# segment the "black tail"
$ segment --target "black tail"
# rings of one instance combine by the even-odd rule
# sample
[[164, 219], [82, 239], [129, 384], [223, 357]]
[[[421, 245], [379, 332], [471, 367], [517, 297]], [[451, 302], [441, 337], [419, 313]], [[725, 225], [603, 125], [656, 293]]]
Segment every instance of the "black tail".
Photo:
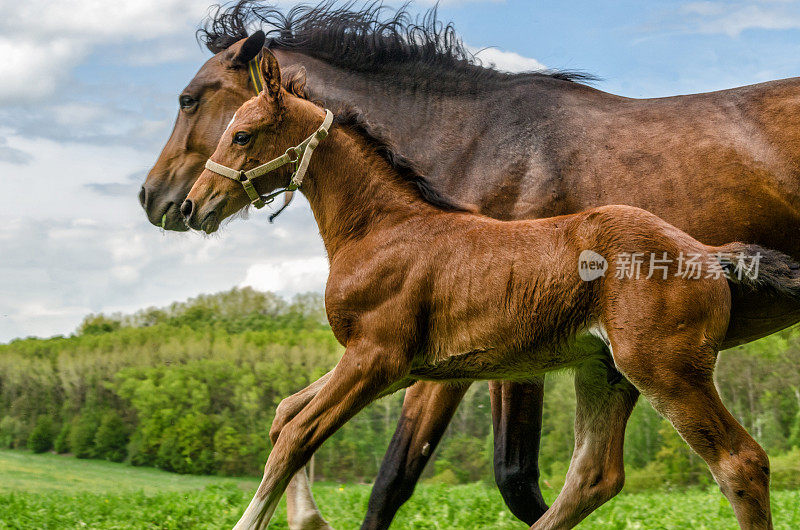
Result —
[[731, 294], [731, 311], [728, 329], [722, 345], [722, 349], [746, 343], [779, 331], [800, 321], [800, 266], [791, 258], [780, 252], [749, 244], [733, 243], [709, 250], [719, 255], [719, 260], [726, 273]]
[[768, 296], [786, 297], [800, 301], [800, 265], [788, 256], [780, 252], [752, 244], [746, 244], [737, 242], [718, 247], [716, 251], [722, 266], [725, 271], [732, 290], [755, 292]]

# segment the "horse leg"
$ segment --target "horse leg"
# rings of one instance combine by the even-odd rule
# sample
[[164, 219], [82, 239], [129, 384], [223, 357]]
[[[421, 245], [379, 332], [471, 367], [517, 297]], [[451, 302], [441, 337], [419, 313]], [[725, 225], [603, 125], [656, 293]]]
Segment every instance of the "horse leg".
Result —
[[623, 449], [625, 427], [638, 397], [638, 390], [624, 378], [614, 383], [609, 382], [608, 367], [602, 361], [592, 360], [579, 366], [576, 370], [574, 379], [576, 395], [575, 447], [563, 489], [551, 507], [532, 528], [572, 528], [593, 511], [616, 495], [622, 488], [624, 482]]
[[[310, 484], [304, 467], [292, 478], [287, 487], [286, 493], [287, 503], [287, 520], [290, 530], [333, 530], [322, 515], [314, 499]], [[298, 414], [313, 398], [330, 378], [333, 372], [329, 372], [312, 384], [295, 394], [281, 401], [276, 410], [276, 414], [270, 432], [270, 437], [274, 445], [277, 440], [279, 434], [285, 424]]]
[[494, 470], [495, 480], [506, 504], [515, 516], [529, 525], [537, 521], [548, 508], [542, 496], [539, 484], [538, 456], [540, 447], [544, 382], [543, 378], [537, 378], [526, 384], [497, 381], [489, 381], [493, 422], [494, 444]]
[[270, 430], [269, 436], [274, 445], [284, 426], [298, 414], [319, 392], [332, 377], [334, 371], [330, 371], [306, 387], [294, 394], [282, 400], [276, 409], [275, 415]]
[[286, 489], [287, 509], [287, 522], [290, 530], [333, 530], [329, 524], [322, 515], [313, 497], [305, 465], [291, 479]]
[[645, 357], [630, 344], [613, 344], [614, 359], [619, 370], [632, 381], [660, 413], [667, 418], [696, 453], [704, 459], [725, 496], [730, 501], [741, 528], [754, 529], [772, 529], [769, 495], [769, 462], [766, 453], [734, 418], [722, 403], [713, 382], [713, 372], [717, 350], [705, 344], [697, 345], [703, 340], [701, 335], [698, 340], [673, 341], [670, 349], [652, 350]]
[[266, 528], [292, 476], [299, 471], [321, 444], [345, 422], [379, 396], [399, 389], [409, 383], [405, 379], [409, 369], [406, 360], [390, 353], [376, 352], [371, 348], [349, 347], [323, 387], [297, 415], [283, 426], [270, 453], [259, 488], [235, 528], [239, 530]]
[[402, 413], [395, 432], [385, 456], [371, 494], [362, 530], [375, 530], [388, 528], [400, 506], [409, 499], [424, 468], [446, 429], [470, 384], [449, 384], [429, 382], [418, 382], [406, 390]]

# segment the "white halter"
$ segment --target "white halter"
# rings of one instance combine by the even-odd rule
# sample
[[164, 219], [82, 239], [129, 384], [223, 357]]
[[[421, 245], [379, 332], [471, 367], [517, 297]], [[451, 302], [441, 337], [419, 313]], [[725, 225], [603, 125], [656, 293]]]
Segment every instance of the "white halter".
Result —
[[[205, 165], [206, 169], [242, 184], [253, 206], [260, 208], [273, 201], [275, 197], [283, 193], [291, 193], [298, 189], [301, 185], [314, 150], [317, 146], [327, 135], [333, 120], [333, 114], [326, 108], [326, 115], [322, 124], [316, 131], [297, 146], [288, 148], [283, 155], [247, 171], [233, 169], [208, 159]], [[252, 181], [288, 164], [294, 165], [294, 170], [289, 185], [281, 189], [264, 196], [259, 195]], [[286, 206], [292, 198], [287, 196]], [[270, 219], [275, 218], [276, 213]]]

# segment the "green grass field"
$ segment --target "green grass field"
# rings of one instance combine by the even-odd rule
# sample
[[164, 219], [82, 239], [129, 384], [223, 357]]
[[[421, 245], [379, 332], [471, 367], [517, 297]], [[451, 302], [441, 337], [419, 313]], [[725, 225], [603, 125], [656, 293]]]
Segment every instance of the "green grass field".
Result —
[[[52, 455], [34, 455], [26, 452], [2, 450], [0, 454], [0, 528], [29, 529], [84, 528], [120, 529], [125, 528], [167, 528], [171, 529], [230, 528], [249, 501], [257, 484], [255, 479], [233, 479], [177, 475], [152, 469]], [[720, 529], [736, 527], [730, 506], [717, 490], [663, 493], [622, 494], [589, 517], [580, 527], [591, 529]], [[482, 484], [451, 487], [422, 484], [400, 512], [393, 527], [400, 529], [525, 529], [505, 508], [496, 489]], [[317, 500], [328, 520], [338, 529], [358, 528], [365, 509], [370, 487], [365, 485], [317, 484], [315, 488]], [[776, 528], [791, 529], [800, 528], [800, 492], [773, 492], [772, 502]], [[271, 528], [286, 528], [284, 507], [280, 507]]]

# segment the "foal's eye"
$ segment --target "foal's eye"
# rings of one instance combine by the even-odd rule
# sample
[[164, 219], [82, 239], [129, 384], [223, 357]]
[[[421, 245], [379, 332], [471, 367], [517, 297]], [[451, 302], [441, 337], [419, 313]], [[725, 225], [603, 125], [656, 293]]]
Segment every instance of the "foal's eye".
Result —
[[236, 132], [233, 138], [233, 143], [240, 145], [246, 145], [250, 141], [251, 137], [250, 133], [242, 132]]
[[180, 95], [179, 98], [179, 105], [182, 110], [189, 110], [193, 108], [197, 104], [197, 100], [191, 96], [187, 95]]

